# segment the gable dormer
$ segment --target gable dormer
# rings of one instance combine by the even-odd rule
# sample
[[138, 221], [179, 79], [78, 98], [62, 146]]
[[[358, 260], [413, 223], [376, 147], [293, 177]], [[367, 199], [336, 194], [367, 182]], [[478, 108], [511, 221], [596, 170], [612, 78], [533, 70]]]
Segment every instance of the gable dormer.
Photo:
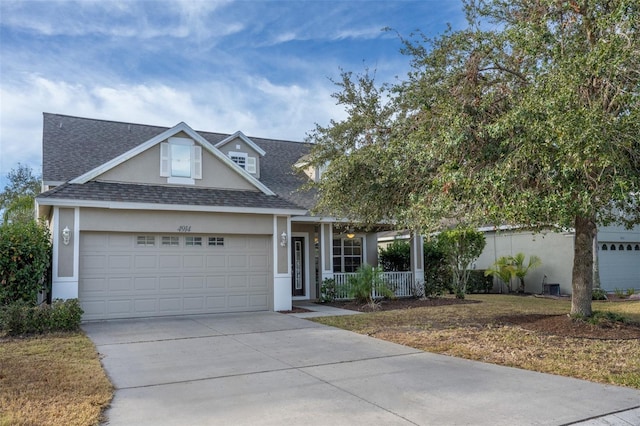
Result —
[[239, 131], [219, 142], [215, 146], [236, 164], [250, 174], [256, 178], [260, 178], [260, 158], [265, 155], [265, 151], [256, 144], [249, 138]]

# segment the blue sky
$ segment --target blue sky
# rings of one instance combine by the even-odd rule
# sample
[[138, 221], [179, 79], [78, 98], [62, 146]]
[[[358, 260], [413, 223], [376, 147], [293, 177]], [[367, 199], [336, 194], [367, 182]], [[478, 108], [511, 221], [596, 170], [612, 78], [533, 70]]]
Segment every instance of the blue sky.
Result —
[[381, 30], [389, 26], [404, 37], [419, 29], [429, 36], [442, 33], [449, 22], [455, 29], [465, 25], [461, 0], [383, 1], [63, 1], [2, 1], [0, 8], [0, 190], [6, 183], [6, 174], [19, 163], [29, 165], [39, 175], [41, 167], [42, 112], [47, 112], [171, 127], [182, 120], [197, 130], [231, 133], [240, 130], [250, 136], [300, 140], [317, 124], [326, 125], [330, 119], [344, 118], [344, 113], [331, 96], [336, 89], [329, 79], [339, 77], [340, 69], [361, 73], [366, 68], [375, 69], [379, 82], [405, 76], [409, 60], [398, 51], [402, 44], [395, 33]]

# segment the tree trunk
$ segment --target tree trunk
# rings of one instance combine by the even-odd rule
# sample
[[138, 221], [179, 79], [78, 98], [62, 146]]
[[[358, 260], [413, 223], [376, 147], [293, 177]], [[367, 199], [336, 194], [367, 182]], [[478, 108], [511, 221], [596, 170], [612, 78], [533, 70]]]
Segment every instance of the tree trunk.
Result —
[[590, 217], [585, 217], [577, 216], [575, 220], [574, 260], [572, 278], [572, 295], [571, 314], [589, 317], [592, 315], [593, 262], [593, 241], [597, 230], [594, 216]]

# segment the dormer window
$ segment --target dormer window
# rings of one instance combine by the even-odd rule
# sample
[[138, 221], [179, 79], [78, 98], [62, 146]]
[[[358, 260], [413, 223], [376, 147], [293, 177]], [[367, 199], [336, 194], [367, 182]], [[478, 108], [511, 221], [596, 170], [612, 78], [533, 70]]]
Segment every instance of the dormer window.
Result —
[[166, 142], [160, 144], [160, 175], [167, 178], [167, 183], [180, 184], [194, 184], [196, 179], [202, 179], [202, 148], [195, 144], [193, 140], [185, 138], [172, 137]]
[[254, 174], [256, 173], [256, 157], [249, 157], [247, 153], [239, 152], [229, 152], [229, 158], [233, 161], [240, 167], [244, 169], [248, 172]]

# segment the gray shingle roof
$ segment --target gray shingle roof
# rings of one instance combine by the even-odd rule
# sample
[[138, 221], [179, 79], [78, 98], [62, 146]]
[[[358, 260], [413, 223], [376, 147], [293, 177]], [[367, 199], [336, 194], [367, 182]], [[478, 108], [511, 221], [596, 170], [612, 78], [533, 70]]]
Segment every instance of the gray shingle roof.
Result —
[[84, 184], [74, 184], [66, 183], [38, 196], [39, 201], [59, 199], [116, 202], [180, 205], [197, 206], [210, 206], [279, 209], [301, 209], [297, 206], [280, 197], [267, 195], [258, 191], [246, 191], [191, 187], [163, 186], [116, 183], [110, 182], [90, 181]]
[[[93, 119], [56, 114], [43, 113], [43, 181], [48, 182], [66, 182], [87, 172], [130, 150], [167, 130], [166, 127]], [[315, 193], [311, 191], [298, 191], [308, 180], [302, 172], [294, 172], [292, 167], [298, 159], [309, 153], [310, 144], [298, 142], [251, 137], [249, 138], [266, 152], [260, 163], [260, 181], [280, 197], [299, 208], [310, 209], [315, 205]], [[214, 145], [229, 136], [228, 134], [198, 131], [200, 135]], [[77, 186], [68, 186], [59, 193], [46, 195], [60, 198], [62, 193], [72, 197], [71, 191], [82, 193]], [[98, 186], [93, 186], [86, 191], [92, 191]], [[126, 185], [131, 188], [140, 185]], [[224, 191], [233, 193], [243, 191]], [[214, 197], [210, 200], [220, 200]], [[77, 195], [73, 199], [79, 199]]]

